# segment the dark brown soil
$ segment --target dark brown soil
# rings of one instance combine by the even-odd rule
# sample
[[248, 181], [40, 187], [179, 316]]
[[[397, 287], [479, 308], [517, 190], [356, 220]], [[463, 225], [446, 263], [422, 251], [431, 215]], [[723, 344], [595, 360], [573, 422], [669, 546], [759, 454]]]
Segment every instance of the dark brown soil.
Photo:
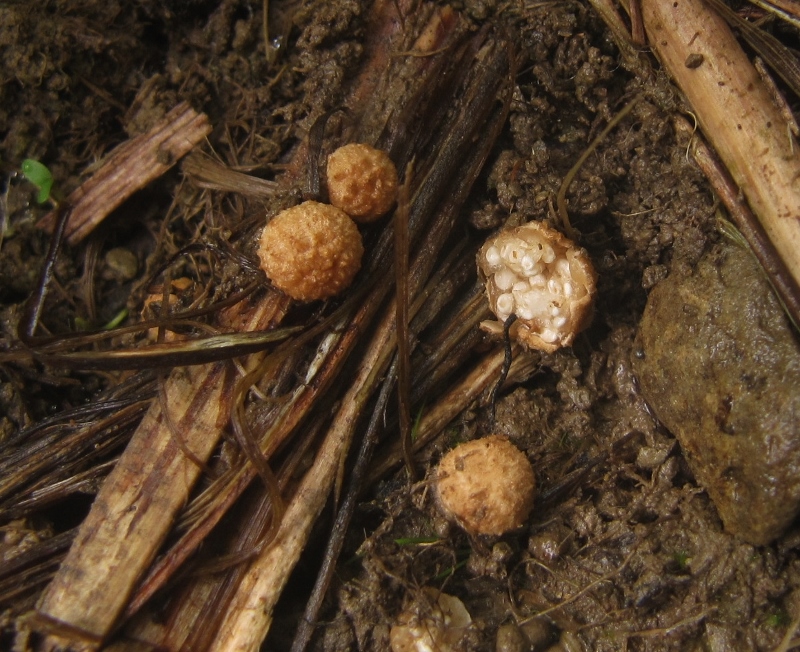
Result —
[[[403, 470], [372, 487], [358, 509], [312, 648], [320, 651], [389, 650], [389, 631], [403, 609], [429, 607], [428, 585], [462, 599], [474, 622], [456, 649], [519, 652], [527, 650], [770, 650], [776, 648], [799, 613], [800, 561], [794, 528], [770, 545], [755, 548], [726, 533], [711, 501], [692, 475], [673, 436], [656, 421], [640, 393], [630, 360], [649, 289], [675, 270], [690, 271], [721, 236], [716, 232], [715, 197], [673, 133], [669, 117], [681, 106], [663, 78], [641, 79], [624, 69], [610, 34], [587, 2], [547, 3], [467, 0], [457, 5], [477, 27], [492, 22], [513, 33], [521, 61], [509, 121], [469, 201], [469, 229], [488, 233], [507, 219], [553, 220], [555, 196], [567, 171], [612, 117], [637, 93], [644, 94], [630, 115], [590, 156], [567, 194], [572, 222], [598, 271], [598, 298], [594, 323], [570, 349], [542, 356], [535, 374], [500, 398], [495, 429], [527, 453], [536, 472], [541, 497], [528, 524], [520, 531], [495, 539], [472, 539], [439, 515], [429, 484], [433, 464], [455, 443], [489, 433], [487, 400], [466, 411], [417, 460], [427, 479], [408, 487]], [[240, 0], [102, 2], [57, 0], [44, 3], [0, 3], [0, 156], [3, 190], [0, 200], [0, 347], [13, 348], [24, 300], [33, 292], [49, 238], [34, 225], [47, 209], [35, 204], [35, 189], [16, 173], [25, 157], [47, 163], [62, 197], [92, 173], [92, 164], [129, 136], [141, 133], [182, 99], [208, 114], [215, 128], [204, 148], [232, 167], [275, 179], [320, 114], [338, 105], [361, 60], [369, 0], [270, 2], [271, 64], [265, 55], [260, 2]], [[44, 321], [46, 329], [64, 334], [83, 322], [101, 327], [127, 306], [132, 315], [141, 313], [147, 274], [193, 239], [231, 228], [264, 207], [229, 196], [215, 198], [216, 223], [204, 222], [197, 204], [199, 192], [175, 169], [125, 203], [89, 242], [61, 253]], [[0, 441], [55, 414], [80, 406], [120, 378], [0, 360]], [[79, 522], [89, 500], [72, 499], [2, 524], [4, 559]], [[287, 650], [310, 584], [308, 574], [298, 573], [288, 587], [266, 649]], [[36, 600], [35, 592], [4, 606], [2, 645], [13, 639], [14, 619]]]

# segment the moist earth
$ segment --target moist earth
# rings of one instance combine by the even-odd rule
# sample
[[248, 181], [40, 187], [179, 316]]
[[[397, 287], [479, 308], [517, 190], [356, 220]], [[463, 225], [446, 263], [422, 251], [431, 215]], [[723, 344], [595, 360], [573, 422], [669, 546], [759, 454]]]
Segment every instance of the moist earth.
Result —
[[[463, 414], [416, 461], [427, 470], [425, 479], [409, 486], [404, 470], [370, 488], [358, 510], [312, 646], [318, 652], [389, 649], [389, 630], [403, 611], [430, 609], [430, 587], [460, 598], [473, 621], [453, 650], [775, 650], [800, 612], [800, 536], [790, 510], [764, 524], [732, 526], [723, 502], [734, 503], [682, 433], [687, 427], [662, 406], [697, 395], [704, 346], [675, 350], [649, 330], [677, 333], [691, 316], [652, 315], [669, 297], [746, 254], [717, 249], [716, 200], [674, 133], [669, 117], [682, 106], [662, 75], [644, 78], [624, 69], [610, 33], [588, 3], [504, 3], [470, 0], [453, 5], [470, 19], [475, 30], [490, 21], [513, 33], [521, 59], [509, 121], [473, 192], [467, 218], [476, 238], [509, 221], [545, 220], [558, 227], [553, 201], [568, 170], [618, 110], [641, 93], [633, 112], [591, 154], [567, 193], [570, 218], [598, 273], [595, 319], [569, 349], [539, 355], [535, 373], [501, 395], [492, 424], [487, 395]], [[25, 298], [33, 291], [49, 240], [34, 224], [46, 211], [17, 172], [24, 158], [38, 158], [52, 170], [58, 192], [65, 196], [91, 173], [93, 163], [129, 136], [143, 132], [182, 99], [208, 114], [215, 127], [205, 148], [233, 168], [274, 179], [320, 115], [337, 106], [362, 61], [368, 0], [270, 2], [269, 48], [264, 48], [262, 3], [240, 0], [173, 2], [60, 1], [0, 5], [0, 47], [4, 72], [0, 86], [0, 155], [3, 177], [0, 224], [0, 322], [4, 349], [14, 342]], [[217, 201], [211, 225], [197, 219], [200, 193], [175, 169], [125, 204], [88, 244], [62, 253], [43, 325], [63, 334], [82, 320], [101, 327], [125, 308], [138, 315], [145, 301], [144, 278], [200, 232], [235, 229], [253, 207], [233, 196]], [[532, 461], [540, 494], [526, 526], [504, 537], [470, 537], [441, 516], [431, 491], [431, 469], [454, 444], [493, 432], [506, 436]], [[0, 366], [0, 436], [4, 437], [85, 402], [118, 378], [4, 362]], [[4, 559], [79, 522], [87, 506], [74, 501], [2, 524]], [[292, 578], [264, 648], [286, 650], [307, 598], [309, 578], [300, 571]], [[797, 403], [797, 382], [762, 364], [757, 379], [775, 395]], [[795, 448], [769, 470], [779, 492], [794, 495]], [[753, 350], [752, 332], [738, 324], [725, 331], [731, 352], [775, 351], [766, 340]], [[724, 428], [751, 390], [741, 385], [729, 410], [723, 393], [705, 417]], [[13, 635], [16, 618], [36, 601], [36, 592], [3, 604], [3, 642]], [[769, 303], [767, 286], [752, 281], [752, 291]], [[664, 366], [661, 384], [650, 386], [655, 365]], [[312, 544], [305, 562], [313, 566], [320, 550]], [[783, 319], [773, 305], [766, 326]], [[779, 363], [795, 370], [788, 354], [778, 353]]]

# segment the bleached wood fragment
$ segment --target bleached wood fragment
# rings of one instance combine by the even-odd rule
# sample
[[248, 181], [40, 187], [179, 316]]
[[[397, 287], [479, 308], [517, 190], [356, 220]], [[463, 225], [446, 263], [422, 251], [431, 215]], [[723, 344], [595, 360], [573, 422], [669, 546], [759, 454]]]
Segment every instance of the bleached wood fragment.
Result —
[[384, 318], [373, 339], [356, 375], [341, 402], [341, 406], [314, 460], [314, 464], [306, 474], [288, 506], [274, 540], [252, 564], [239, 585], [211, 649], [216, 652], [250, 652], [258, 650], [272, 623], [272, 612], [307, 542], [312, 527], [327, 501], [337, 473], [347, 454], [360, 413], [374, 386], [375, 379], [383, 373], [388, 364], [392, 350], [389, 345], [394, 335], [393, 315]]
[[764, 230], [796, 282], [800, 282], [800, 152], [787, 133], [787, 127], [767, 88], [723, 19], [700, 0], [643, 0], [643, 17], [651, 46], [685, 95], [705, 135], [717, 151], [763, 226]]
[[[63, 564], [39, 601], [35, 620], [43, 632], [67, 633], [71, 646], [81, 639], [88, 650], [95, 648], [110, 634], [140, 578], [155, 556], [202, 470], [183, 453], [176, 437], [181, 436], [183, 445], [204, 463], [213, 451], [229, 419], [231, 394], [230, 366], [225, 363], [175, 369], [165, 383], [171, 420], [178, 431], [174, 434], [163, 416], [160, 402], [154, 401], [113, 471], [104, 482]], [[262, 329], [281, 319], [287, 306], [285, 298], [264, 301], [241, 326], [250, 330]]]

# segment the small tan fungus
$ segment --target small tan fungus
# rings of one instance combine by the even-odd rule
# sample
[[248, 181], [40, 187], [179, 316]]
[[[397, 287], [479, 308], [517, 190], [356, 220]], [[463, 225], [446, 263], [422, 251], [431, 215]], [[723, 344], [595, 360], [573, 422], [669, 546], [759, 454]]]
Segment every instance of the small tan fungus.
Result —
[[437, 470], [436, 486], [439, 503], [444, 513], [470, 534], [501, 535], [522, 525], [528, 517], [533, 506], [535, 494], [535, 479], [532, 467], [526, 456], [503, 436], [494, 435], [461, 444], [442, 458]]
[[461, 643], [465, 633], [472, 622], [470, 615], [461, 600], [456, 597], [443, 593], [432, 587], [423, 587], [417, 603], [408, 606], [398, 617], [398, 622], [390, 629], [390, 643], [392, 652], [453, 652], [462, 649]]
[[355, 223], [341, 210], [332, 206], [312, 201], [307, 201], [301, 204], [282, 211], [267, 224], [261, 235], [259, 253], [262, 268], [274, 285], [293, 298], [302, 301], [310, 301], [334, 296], [349, 286], [360, 267], [363, 250], [361, 236]]
[[351, 143], [340, 147], [329, 156], [327, 164], [327, 181], [330, 203], [341, 209], [358, 222], [363, 223], [375, 221], [390, 210], [397, 199], [398, 185], [398, 175], [394, 164], [385, 152], [364, 144]]
[[510, 331], [511, 336], [530, 348], [551, 353], [561, 347], [571, 345], [577, 333], [588, 326], [592, 315], [596, 275], [587, 252], [556, 230], [539, 222], [531, 222], [524, 225], [503, 230], [488, 240], [478, 254], [479, 273], [484, 281], [491, 309], [499, 321], [484, 322], [480, 325], [489, 332], [502, 333], [504, 323], [513, 313], [517, 318]]

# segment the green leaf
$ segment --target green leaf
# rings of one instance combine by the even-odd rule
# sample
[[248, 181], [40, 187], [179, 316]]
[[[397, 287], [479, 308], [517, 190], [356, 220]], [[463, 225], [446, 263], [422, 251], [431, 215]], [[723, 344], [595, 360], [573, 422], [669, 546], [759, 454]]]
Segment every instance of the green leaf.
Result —
[[32, 159], [26, 159], [22, 162], [21, 169], [23, 174], [27, 180], [39, 189], [37, 197], [38, 203], [43, 203], [49, 199], [51, 190], [53, 183], [53, 177], [51, 172], [44, 164]]

